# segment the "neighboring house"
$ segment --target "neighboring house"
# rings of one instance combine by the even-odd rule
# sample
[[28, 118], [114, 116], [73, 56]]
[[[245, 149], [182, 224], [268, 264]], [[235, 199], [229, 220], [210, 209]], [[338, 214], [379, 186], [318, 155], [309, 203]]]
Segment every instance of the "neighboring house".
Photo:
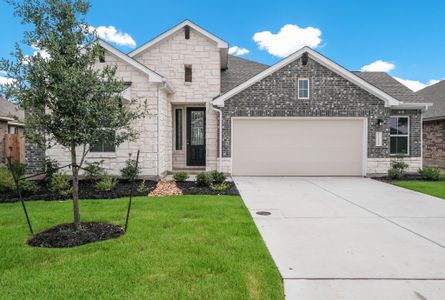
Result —
[[24, 111], [20, 109], [6, 99], [0, 98], [0, 165], [5, 165], [7, 161], [7, 156], [11, 156], [24, 162], [25, 160], [24, 126]]
[[[116, 148], [109, 145], [94, 145], [86, 160], [104, 160], [104, 166], [109, 173], [117, 175], [129, 157], [134, 158], [137, 150], [141, 150], [140, 161], [142, 176], [161, 177], [174, 170], [208, 170], [219, 169], [234, 175], [353, 175], [362, 176], [378, 173], [386, 173], [392, 159], [403, 153], [411, 171], [416, 171], [422, 164], [421, 115], [427, 104], [417, 102], [416, 96], [386, 74], [351, 72], [306, 46], [271, 67], [227, 54], [228, 43], [193, 23], [186, 20], [126, 55], [104, 41], [100, 41], [106, 55], [98, 65], [117, 64], [117, 75], [130, 84], [123, 97], [148, 99], [150, 116], [135, 123], [142, 133], [137, 141], [125, 143]], [[64, 164], [69, 162], [69, 151], [58, 146], [46, 150], [46, 154]]]
[[433, 107], [426, 111], [423, 116], [423, 138], [424, 142], [423, 147], [423, 156], [425, 165], [431, 165], [445, 167], [445, 79], [435, 84], [427, 87], [417, 92], [419, 96], [423, 97], [425, 102], [433, 103]]

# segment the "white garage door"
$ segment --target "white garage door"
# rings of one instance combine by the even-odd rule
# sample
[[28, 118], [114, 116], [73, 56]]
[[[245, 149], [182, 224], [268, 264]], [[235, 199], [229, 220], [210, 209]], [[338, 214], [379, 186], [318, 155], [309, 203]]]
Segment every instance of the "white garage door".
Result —
[[364, 148], [366, 135], [365, 119], [361, 118], [234, 118], [232, 126], [232, 175], [270, 176], [285, 175], [319, 176], [338, 175], [336, 176], [363, 175], [363, 161], [366, 152]]

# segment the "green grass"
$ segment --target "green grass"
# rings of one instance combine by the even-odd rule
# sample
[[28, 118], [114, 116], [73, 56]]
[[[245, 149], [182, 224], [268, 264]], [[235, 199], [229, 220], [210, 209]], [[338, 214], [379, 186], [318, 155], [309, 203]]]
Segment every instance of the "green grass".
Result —
[[[50, 249], [29, 247], [24, 242], [29, 238], [26, 222], [19, 203], [0, 205], [0, 299], [283, 299], [283, 290], [281, 278], [253, 222], [240, 197], [232, 196], [174, 196], [162, 198], [135, 197], [128, 232], [119, 238], [69, 249]], [[35, 201], [26, 203], [35, 231], [41, 231], [56, 224], [72, 222], [72, 201], [54, 202]], [[123, 224], [127, 203], [126, 199], [104, 201], [90, 200], [81, 201], [82, 221], [102, 221]]]
[[445, 199], [445, 181], [394, 181], [393, 184], [402, 187], [430, 195]]

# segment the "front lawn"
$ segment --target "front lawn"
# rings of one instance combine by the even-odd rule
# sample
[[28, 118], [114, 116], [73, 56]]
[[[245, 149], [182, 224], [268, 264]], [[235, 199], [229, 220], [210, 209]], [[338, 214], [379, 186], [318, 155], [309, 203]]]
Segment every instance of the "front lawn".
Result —
[[445, 199], [445, 181], [393, 181], [392, 183], [395, 185], [416, 191], [430, 195], [438, 197]]
[[[234, 196], [174, 196], [161, 198], [153, 197], [139, 197], [134, 199], [128, 233], [116, 239], [67, 249], [32, 248], [25, 243], [29, 236], [20, 203], [0, 204], [0, 283], [2, 299], [283, 299], [283, 290], [281, 278], [251, 218], [240, 197]], [[38, 232], [60, 223], [66, 223], [72, 220], [72, 201], [37, 201], [27, 203], [34, 230]], [[82, 221], [104, 221], [119, 224], [124, 224], [127, 199], [105, 201], [81, 200]]]

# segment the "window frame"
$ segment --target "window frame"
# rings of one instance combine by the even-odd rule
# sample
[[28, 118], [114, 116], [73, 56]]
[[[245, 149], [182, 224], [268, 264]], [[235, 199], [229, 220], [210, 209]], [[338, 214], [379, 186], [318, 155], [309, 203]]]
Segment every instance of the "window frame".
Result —
[[[191, 84], [193, 81], [193, 69], [191, 64], [185, 64], [184, 67], [184, 83]], [[186, 80], [188, 79], [187, 77], [187, 73], [188, 69], [190, 72], [190, 80]]]
[[[175, 108], [175, 151], [182, 151], [183, 149], [183, 109], [181, 108]], [[178, 116], [180, 116], [180, 122], [178, 122]], [[179, 127], [178, 128], [178, 123], [181, 126]], [[178, 139], [178, 134], [180, 137], [180, 139]]]
[[[297, 95], [298, 99], [310, 99], [310, 79], [308, 78], [298, 78], [297, 85]], [[301, 97], [300, 94], [300, 82], [302, 81], [307, 81], [307, 97]]]
[[[409, 156], [410, 154], [410, 117], [407, 115], [395, 115], [389, 117], [389, 136], [390, 134], [389, 143], [389, 150], [390, 156], [403, 156], [401, 155]], [[391, 153], [391, 138], [394, 137], [406, 137], [407, 139], [407, 152], [405, 153]], [[407, 120], [407, 133], [405, 134], [391, 134], [391, 118], [397, 118], [397, 120], [400, 118], [406, 118]]]
[[[108, 143], [103, 142], [99, 142], [101, 143], [91, 144], [89, 146], [89, 152], [92, 153], [116, 153], [116, 150], [117, 146], [113, 143], [109, 145], [106, 144]], [[113, 145], [112, 146], [113, 150], [111, 151], [104, 151], [106, 145], [109, 146]], [[99, 151], [94, 151], [93, 148], [94, 146], [98, 146], [100, 145], [101, 150]], [[115, 139], [115, 135], [114, 133], [114, 137]]]

